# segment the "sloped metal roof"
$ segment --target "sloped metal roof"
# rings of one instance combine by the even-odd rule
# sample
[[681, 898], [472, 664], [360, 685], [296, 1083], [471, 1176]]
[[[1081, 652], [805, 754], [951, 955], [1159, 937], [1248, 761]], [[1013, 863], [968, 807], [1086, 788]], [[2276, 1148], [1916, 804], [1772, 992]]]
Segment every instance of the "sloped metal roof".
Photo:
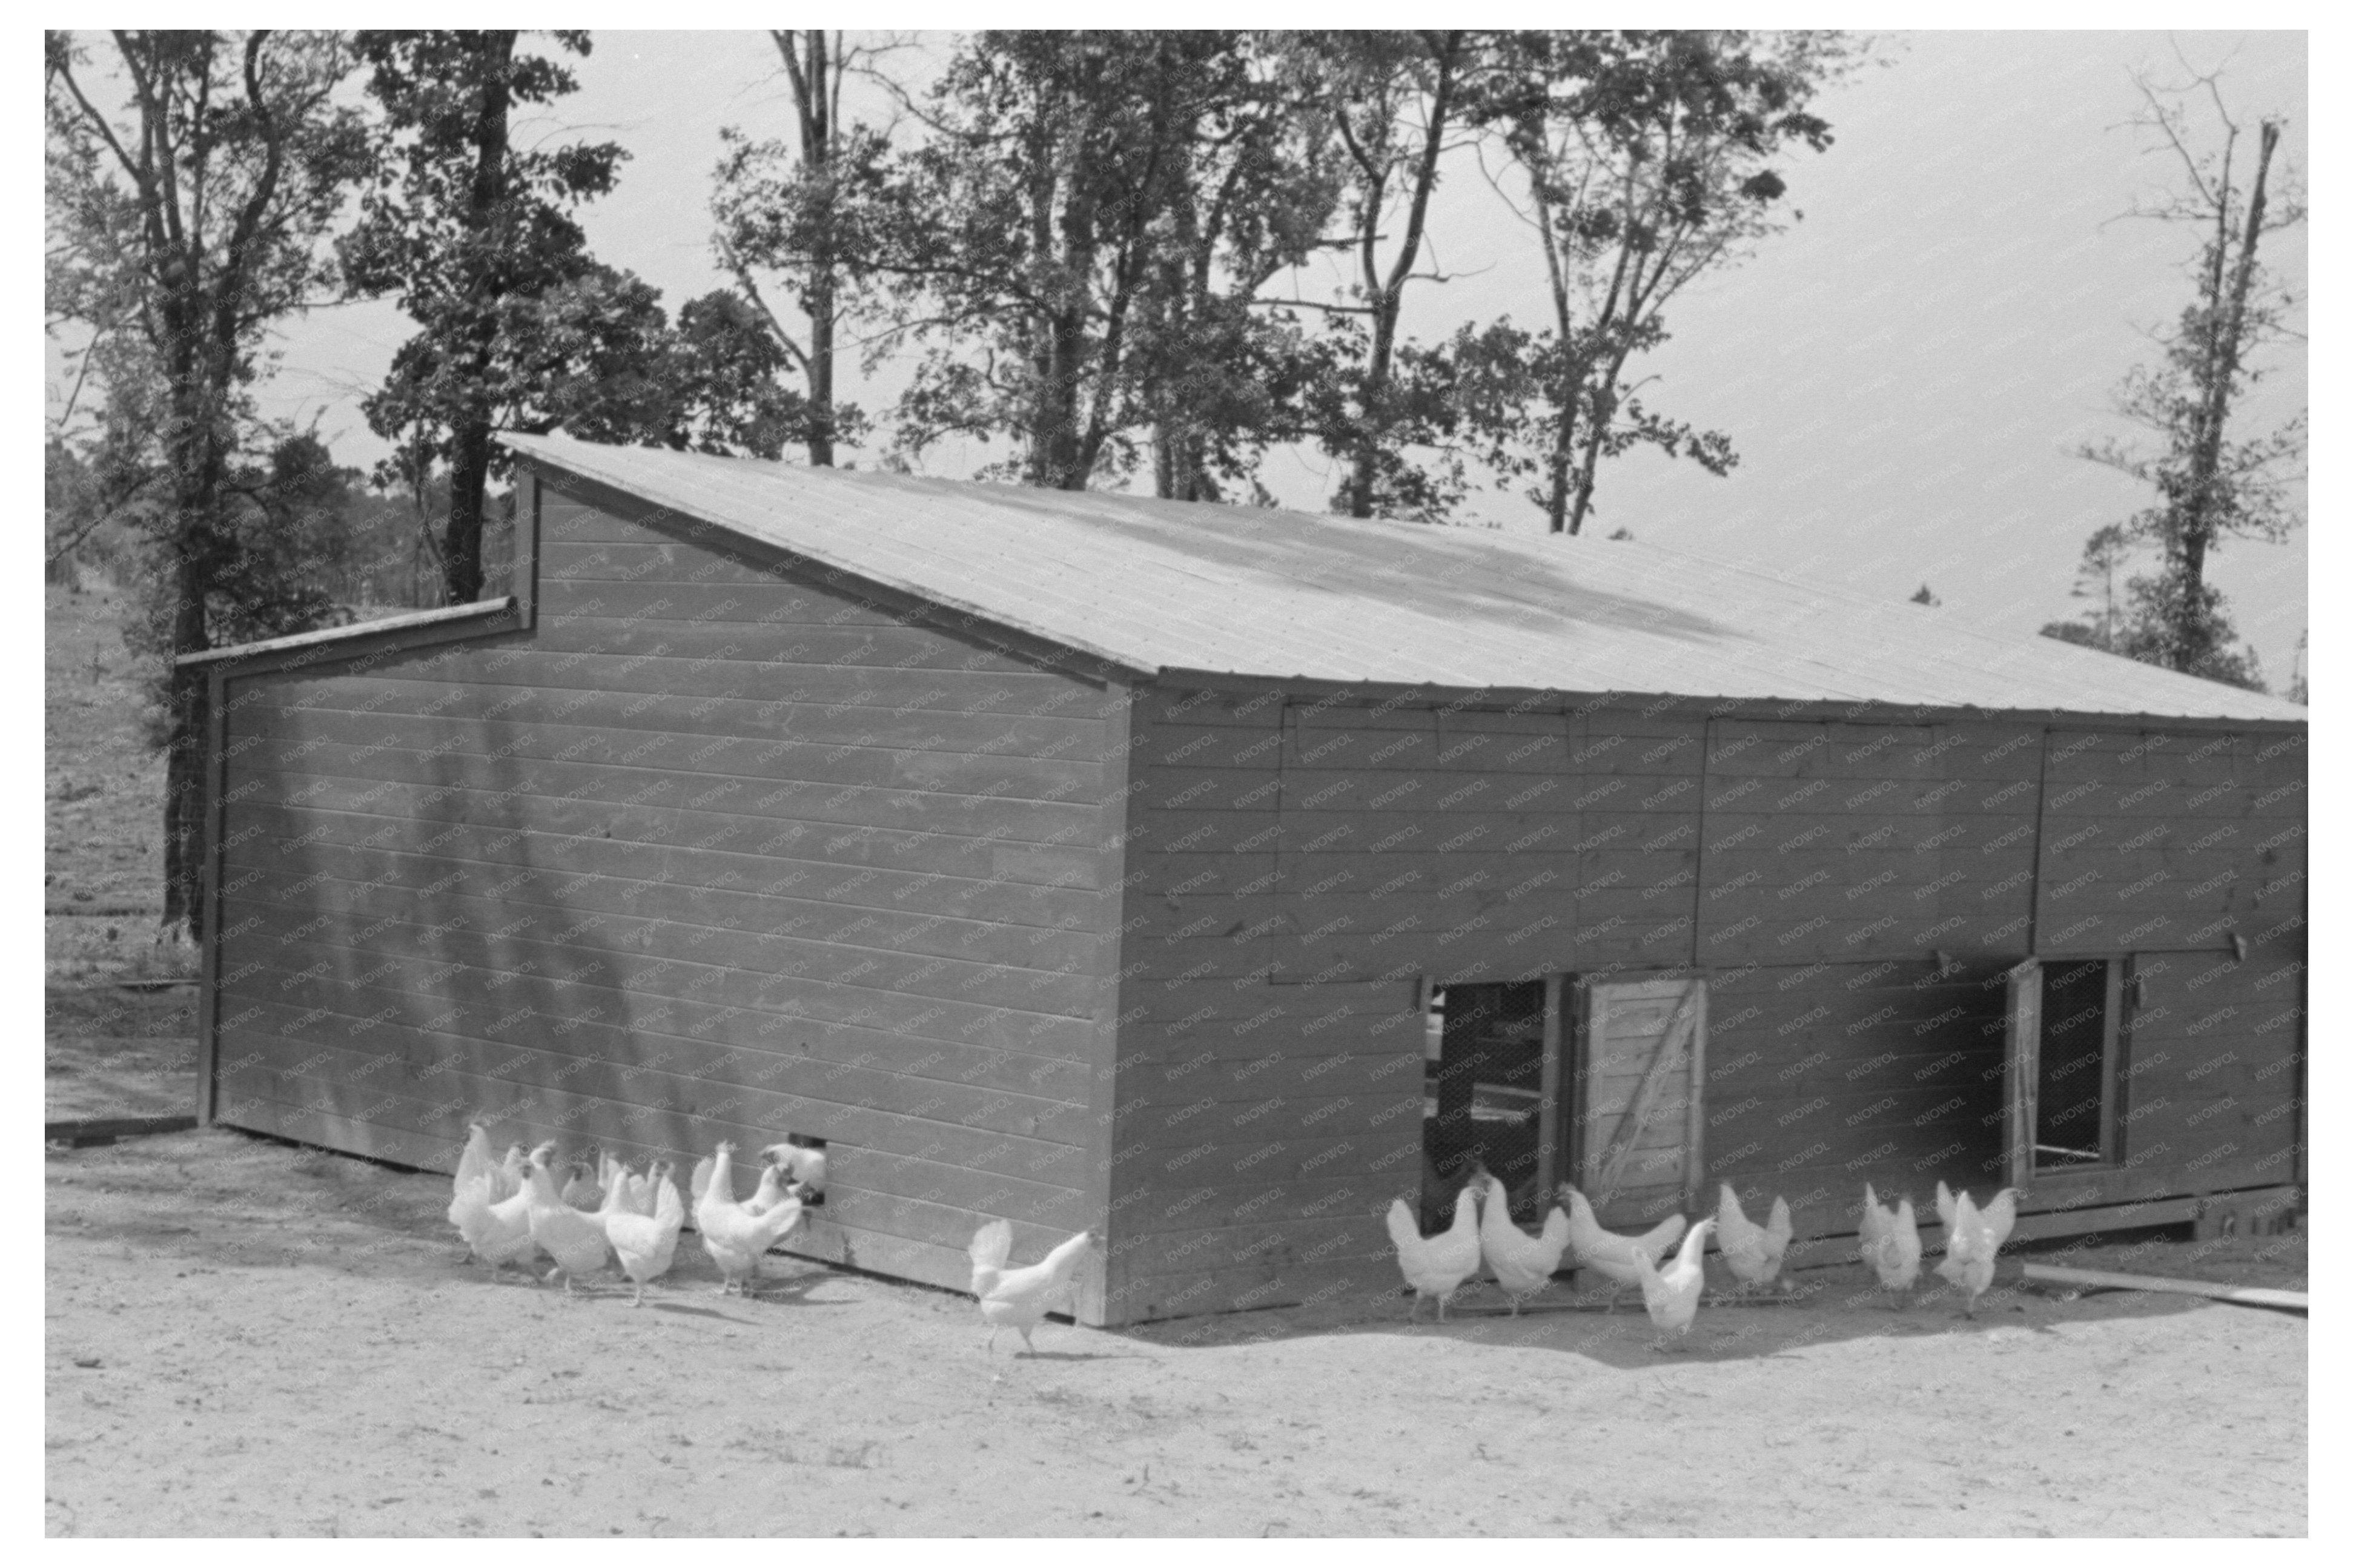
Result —
[[953, 481], [510, 435], [500, 438], [517, 453], [849, 573], [1134, 668], [1383, 683], [2282, 721], [2307, 718], [2297, 705], [2051, 639], [1983, 634], [1923, 605], [1879, 601], [1640, 542], [1528, 536], [1277, 510]]

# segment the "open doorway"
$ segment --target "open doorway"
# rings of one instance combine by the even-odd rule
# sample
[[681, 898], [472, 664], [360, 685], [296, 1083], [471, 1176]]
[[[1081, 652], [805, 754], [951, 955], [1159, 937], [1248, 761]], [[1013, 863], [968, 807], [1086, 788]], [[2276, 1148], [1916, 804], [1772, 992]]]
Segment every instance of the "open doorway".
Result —
[[1482, 1168], [1504, 1182], [1514, 1217], [1532, 1221], [1544, 1205], [1543, 1183], [1551, 1167], [1547, 1145], [1555, 1121], [1547, 1108], [1548, 1057], [1556, 1056], [1556, 1027], [1548, 1025], [1547, 982], [1453, 983], [1432, 993], [1426, 1073], [1422, 1216], [1425, 1231], [1449, 1224], [1454, 1198], [1474, 1170]]
[[2032, 1170], [2038, 1174], [2113, 1166], [2120, 1162], [2123, 1021], [2127, 961], [2122, 957], [2047, 963], [2042, 966], [2042, 994], [2036, 1054]]

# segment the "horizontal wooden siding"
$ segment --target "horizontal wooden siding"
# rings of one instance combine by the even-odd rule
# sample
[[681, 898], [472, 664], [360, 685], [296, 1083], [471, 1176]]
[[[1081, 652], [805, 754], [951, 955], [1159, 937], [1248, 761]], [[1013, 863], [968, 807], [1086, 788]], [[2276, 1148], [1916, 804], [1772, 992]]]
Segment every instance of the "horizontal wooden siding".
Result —
[[951, 1286], [969, 1276], [963, 1248], [981, 1218], [1009, 1216], [1023, 1251], [1102, 1221], [1092, 1175], [1108, 1151], [1091, 1101], [1103, 1049], [1110, 913], [1098, 870], [1110, 826], [1105, 689], [883, 603], [807, 583], [749, 553], [574, 500], [543, 488], [537, 629], [528, 634], [296, 673], [237, 677], [229, 688], [223, 843], [218, 1115], [224, 1121], [429, 1166], [448, 1164], [471, 1118], [497, 1137], [690, 1161], [726, 1136], [752, 1149], [793, 1131], [828, 1140], [830, 1194], [796, 1243], [809, 1254]]

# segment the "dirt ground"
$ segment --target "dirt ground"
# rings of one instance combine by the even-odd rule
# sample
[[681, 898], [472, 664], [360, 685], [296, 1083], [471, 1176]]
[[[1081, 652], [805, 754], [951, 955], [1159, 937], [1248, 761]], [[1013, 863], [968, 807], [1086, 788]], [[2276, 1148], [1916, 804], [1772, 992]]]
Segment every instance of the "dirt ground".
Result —
[[[51, 1535], [1134, 1535], [2302, 1534], [2306, 1527], [2306, 1320], [2295, 1315], [2157, 1295], [1995, 1293], [1969, 1322], [1948, 1298], [1898, 1312], [1876, 1302], [1852, 1268], [1806, 1272], [1804, 1300], [1785, 1306], [1704, 1309], [1688, 1352], [1656, 1354], [1643, 1313], [1558, 1310], [1407, 1327], [1399, 1297], [1321, 1312], [1263, 1311], [1108, 1333], [1048, 1322], [1033, 1359], [1008, 1334], [991, 1354], [969, 1300], [772, 1256], [758, 1300], [716, 1296], [717, 1274], [690, 1235], [674, 1270], [635, 1311], [620, 1279], [578, 1300], [469, 1266], [443, 1217], [448, 1182], [218, 1130], [49, 1153], [46, 1268], [47, 1514]], [[2301, 1235], [2095, 1249], [2073, 1261], [2256, 1283], [2302, 1285]]]

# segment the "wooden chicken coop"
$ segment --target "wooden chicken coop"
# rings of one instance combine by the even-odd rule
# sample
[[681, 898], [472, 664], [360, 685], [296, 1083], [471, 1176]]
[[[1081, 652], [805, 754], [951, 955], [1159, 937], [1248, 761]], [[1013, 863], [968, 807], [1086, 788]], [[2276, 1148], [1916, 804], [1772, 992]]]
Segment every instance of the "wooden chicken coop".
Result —
[[1417, 1192], [1434, 1220], [1474, 1159], [1503, 1176], [1525, 1218], [1564, 1179], [1628, 1227], [1734, 1184], [1753, 1205], [1787, 1194], [1802, 1239], [1851, 1233], [1862, 1183], [1926, 1202], [1935, 1184], [2024, 1187], [2020, 1235], [2162, 1222], [2289, 1196], [2303, 1180], [2305, 710], [2048, 639], [1982, 636], [1950, 616], [1627, 542], [1556, 539], [949, 482], [515, 437], [521, 480], [511, 597], [202, 655], [215, 695], [202, 1114], [217, 1121], [417, 1165], [447, 1169], [470, 1121], [642, 1158], [797, 1136], [829, 1149], [829, 1201], [794, 1245], [807, 1255], [962, 1289], [976, 1225], [1008, 1217], [1022, 1260], [1082, 1226], [1103, 1233], [1079, 1306], [1093, 1324], [1396, 1291], [1383, 1210]]

